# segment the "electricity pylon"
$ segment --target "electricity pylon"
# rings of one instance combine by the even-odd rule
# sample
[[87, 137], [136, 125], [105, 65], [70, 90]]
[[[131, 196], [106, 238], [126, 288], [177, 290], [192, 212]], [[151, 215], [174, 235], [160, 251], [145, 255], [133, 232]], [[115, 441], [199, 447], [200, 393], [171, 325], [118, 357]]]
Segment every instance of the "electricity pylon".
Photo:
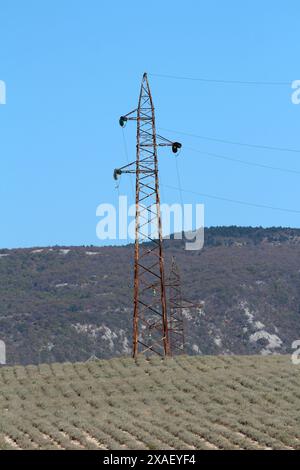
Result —
[[127, 114], [120, 117], [119, 122], [123, 128], [129, 120], [137, 121], [136, 161], [113, 171], [115, 180], [123, 173], [131, 173], [136, 175], [136, 198], [135, 231], [134, 280], [133, 344], [133, 350], [132, 354], [135, 359], [139, 353], [148, 356], [151, 352], [163, 356], [170, 355], [170, 349], [168, 329], [167, 306], [162, 239], [162, 225], [160, 209], [160, 203], [157, 148], [161, 146], [171, 146], [173, 153], [177, 153], [181, 146], [180, 142], [172, 142], [158, 135], [155, 126], [155, 112], [148, 80], [146, 72], [142, 79], [138, 107]]
[[168, 281], [169, 295], [169, 320], [168, 325], [170, 345], [170, 350], [172, 355], [183, 354], [185, 353], [185, 333], [183, 313], [183, 305], [181, 285], [181, 280], [179, 270], [174, 257], [172, 257], [171, 268]]

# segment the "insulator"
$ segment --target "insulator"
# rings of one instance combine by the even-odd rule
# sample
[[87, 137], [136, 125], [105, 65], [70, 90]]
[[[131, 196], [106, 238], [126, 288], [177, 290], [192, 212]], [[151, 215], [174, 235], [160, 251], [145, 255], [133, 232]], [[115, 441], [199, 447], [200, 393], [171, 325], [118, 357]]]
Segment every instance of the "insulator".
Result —
[[173, 153], [177, 153], [178, 152], [178, 148], [179, 150], [182, 146], [182, 144], [178, 142], [174, 142], [172, 145], [172, 149]]
[[123, 172], [119, 169], [114, 169], [114, 171], [113, 176], [116, 181], [118, 179], [118, 175], [119, 177], [122, 173]]
[[124, 127], [127, 121], [127, 117], [125, 116], [121, 116], [119, 120], [119, 123], [121, 127]]

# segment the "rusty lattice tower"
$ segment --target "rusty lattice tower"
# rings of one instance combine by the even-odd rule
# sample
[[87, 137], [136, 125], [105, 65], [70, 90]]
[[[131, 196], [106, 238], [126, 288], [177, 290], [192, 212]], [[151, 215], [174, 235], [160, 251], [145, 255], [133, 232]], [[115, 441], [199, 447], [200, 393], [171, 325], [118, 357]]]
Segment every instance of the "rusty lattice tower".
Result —
[[123, 167], [114, 170], [114, 178], [116, 179], [123, 173], [134, 173], [136, 177], [136, 192], [135, 245], [134, 274], [133, 344], [133, 357], [136, 357], [139, 353], [147, 355], [154, 353], [164, 356], [170, 354], [170, 345], [169, 340], [167, 306], [162, 239], [162, 220], [161, 222], [157, 150], [159, 146], [170, 146], [175, 154], [182, 145], [177, 142], [172, 142], [156, 134], [154, 106], [146, 72], [143, 76], [137, 108], [125, 115], [121, 116], [119, 122], [122, 127], [130, 120], [136, 120], [137, 127], [136, 160]]
[[180, 273], [174, 257], [172, 257], [171, 268], [168, 280], [169, 300], [169, 320], [168, 325], [170, 346], [170, 350], [172, 355], [183, 354], [185, 353], [185, 330], [183, 314], [183, 304]]

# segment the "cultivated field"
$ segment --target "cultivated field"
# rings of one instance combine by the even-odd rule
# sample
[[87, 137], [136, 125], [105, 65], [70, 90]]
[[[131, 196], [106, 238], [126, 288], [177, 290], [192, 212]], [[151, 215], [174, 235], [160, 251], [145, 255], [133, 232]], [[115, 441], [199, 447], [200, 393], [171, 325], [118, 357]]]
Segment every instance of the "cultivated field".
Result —
[[136, 363], [130, 359], [117, 359], [75, 364], [71, 363], [22, 367], [6, 367], [0, 369], [0, 449], [11, 449], [170, 449], [300, 449], [300, 366], [293, 366], [289, 356], [251, 356], [183, 357], [164, 361], [154, 358], [149, 362], [142, 358]]

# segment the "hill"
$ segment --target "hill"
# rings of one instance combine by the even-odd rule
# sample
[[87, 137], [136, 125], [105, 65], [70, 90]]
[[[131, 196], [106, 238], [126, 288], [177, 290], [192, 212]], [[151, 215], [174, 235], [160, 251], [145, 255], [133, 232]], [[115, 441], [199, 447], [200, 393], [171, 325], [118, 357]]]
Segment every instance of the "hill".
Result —
[[[41, 362], [85, 361], [93, 354], [100, 358], [129, 355], [131, 347], [132, 302], [132, 270], [133, 246], [105, 247], [54, 247], [6, 250], [0, 250], [0, 339], [6, 342], [8, 364], [35, 364]], [[183, 240], [164, 240], [167, 270], [174, 254], [181, 271], [184, 298], [198, 303], [204, 301], [204, 308], [199, 310], [186, 309], [184, 313], [187, 333], [187, 353], [192, 354], [257, 354], [290, 353], [292, 341], [300, 338], [300, 230], [281, 228], [214, 227], [206, 229], [204, 250], [198, 251], [185, 251]]]
[[290, 356], [196, 357], [181, 356], [174, 359], [162, 360], [154, 356], [149, 362], [142, 358], [135, 362], [131, 359], [123, 358], [85, 363], [40, 365], [24, 367], [20, 366], [0, 368], [0, 449], [136, 449], [140, 448], [153, 449], [300, 449], [300, 367], [292, 365]]

